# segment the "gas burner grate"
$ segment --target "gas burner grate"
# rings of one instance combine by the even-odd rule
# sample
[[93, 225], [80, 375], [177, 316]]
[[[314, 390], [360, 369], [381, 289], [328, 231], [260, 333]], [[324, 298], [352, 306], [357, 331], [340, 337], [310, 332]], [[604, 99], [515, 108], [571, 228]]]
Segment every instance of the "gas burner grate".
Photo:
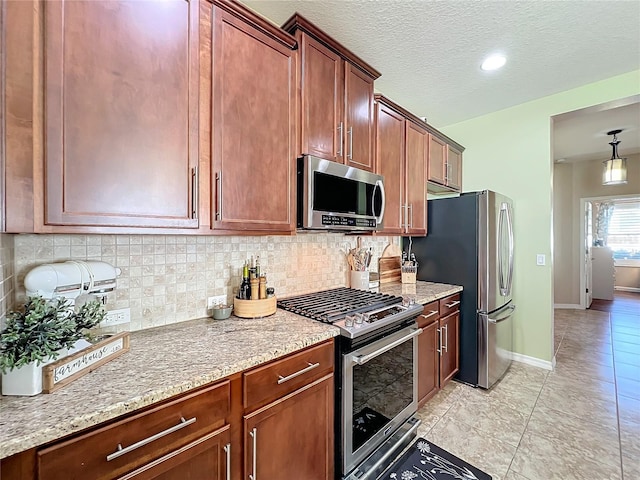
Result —
[[327, 323], [334, 323], [349, 314], [366, 312], [392, 305], [402, 303], [402, 297], [341, 287], [339, 288], [286, 298], [278, 301], [278, 307], [294, 313]]

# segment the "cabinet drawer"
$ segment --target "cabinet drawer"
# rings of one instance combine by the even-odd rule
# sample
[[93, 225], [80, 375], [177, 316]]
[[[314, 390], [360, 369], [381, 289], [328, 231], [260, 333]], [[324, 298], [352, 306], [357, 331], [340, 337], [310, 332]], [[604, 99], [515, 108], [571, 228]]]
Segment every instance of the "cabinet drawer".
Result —
[[298, 389], [302, 386], [312, 382], [333, 371], [334, 363], [334, 355], [333, 340], [294, 354], [286, 358], [272, 362], [266, 365], [259, 367], [244, 374], [244, 408], [257, 408]]
[[417, 323], [419, 328], [423, 328], [438, 320], [439, 318], [439, 303], [437, 300], [424, 305], [424, 309], [422, 314], [417, 318]]
[[130, 471], [139, 466], [154, 460], [177, 448], [181, 447], [201, 436], [223, 426], [230, 411], [230, 381], [206, 388], [138, 414], [125, 418], [93, 431], [58, 443], [37, 452], [39, 480], [61, 479], [68, 480], [72, 479], [93, 480], [114, 478]]
[[442, 318], [446, 316], [451, 313], [460, 309], [460, 293], [453, 295], [440, 300], [439, 303], [440, 317]]

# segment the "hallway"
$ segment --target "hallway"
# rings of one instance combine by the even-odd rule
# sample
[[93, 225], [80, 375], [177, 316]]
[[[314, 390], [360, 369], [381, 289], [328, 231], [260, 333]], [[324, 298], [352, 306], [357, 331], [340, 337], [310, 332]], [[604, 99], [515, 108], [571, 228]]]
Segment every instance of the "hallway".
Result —
[[492, 475], [494, 480], [636, 480], [640, 479], [640, 294], [629, 294], [610, 305], [612, 311], [586, 310], [555, 310], [556, 367], [553, 372], [514, 362], [506, 376], [489, 392], [452, 382], [417, 413], [423, 422], [419, 430], [420, 435]]

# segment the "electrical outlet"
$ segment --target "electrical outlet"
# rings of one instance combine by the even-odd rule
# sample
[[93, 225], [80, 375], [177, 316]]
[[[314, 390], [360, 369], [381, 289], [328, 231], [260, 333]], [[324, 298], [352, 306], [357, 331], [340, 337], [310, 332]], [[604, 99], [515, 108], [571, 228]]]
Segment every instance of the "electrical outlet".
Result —
[[539, 266], [544, 266], [546, 262], [546, 256], [543, 254], [537, 254], [536, 257], [536, 264]]
[[105, 327], [117, 325], [130, 322], [130, 308], [121, 309], [108, 311], [102, 321], [99, 325], [101, 327]]
[[208, 297], [207, 302], [207, 307], [210, 311], [212, 309], [214, 305], [219, 304], [226, 304], [227, 300], [227, 296], [225, 295], [220, 295], [216, 296]]

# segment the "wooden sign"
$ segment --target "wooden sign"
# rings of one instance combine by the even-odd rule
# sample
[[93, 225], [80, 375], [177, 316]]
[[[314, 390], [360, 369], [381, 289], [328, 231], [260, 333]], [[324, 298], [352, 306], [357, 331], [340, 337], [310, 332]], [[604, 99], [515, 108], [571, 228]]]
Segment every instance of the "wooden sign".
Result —
[[43, 393], [51, 393], [63, 387], [126, 352], [129, 351], [129, 342], [130, 338], [128, 332], [124, 332], [109, 337], [80, 351], [42, 367], [43, 381]]

